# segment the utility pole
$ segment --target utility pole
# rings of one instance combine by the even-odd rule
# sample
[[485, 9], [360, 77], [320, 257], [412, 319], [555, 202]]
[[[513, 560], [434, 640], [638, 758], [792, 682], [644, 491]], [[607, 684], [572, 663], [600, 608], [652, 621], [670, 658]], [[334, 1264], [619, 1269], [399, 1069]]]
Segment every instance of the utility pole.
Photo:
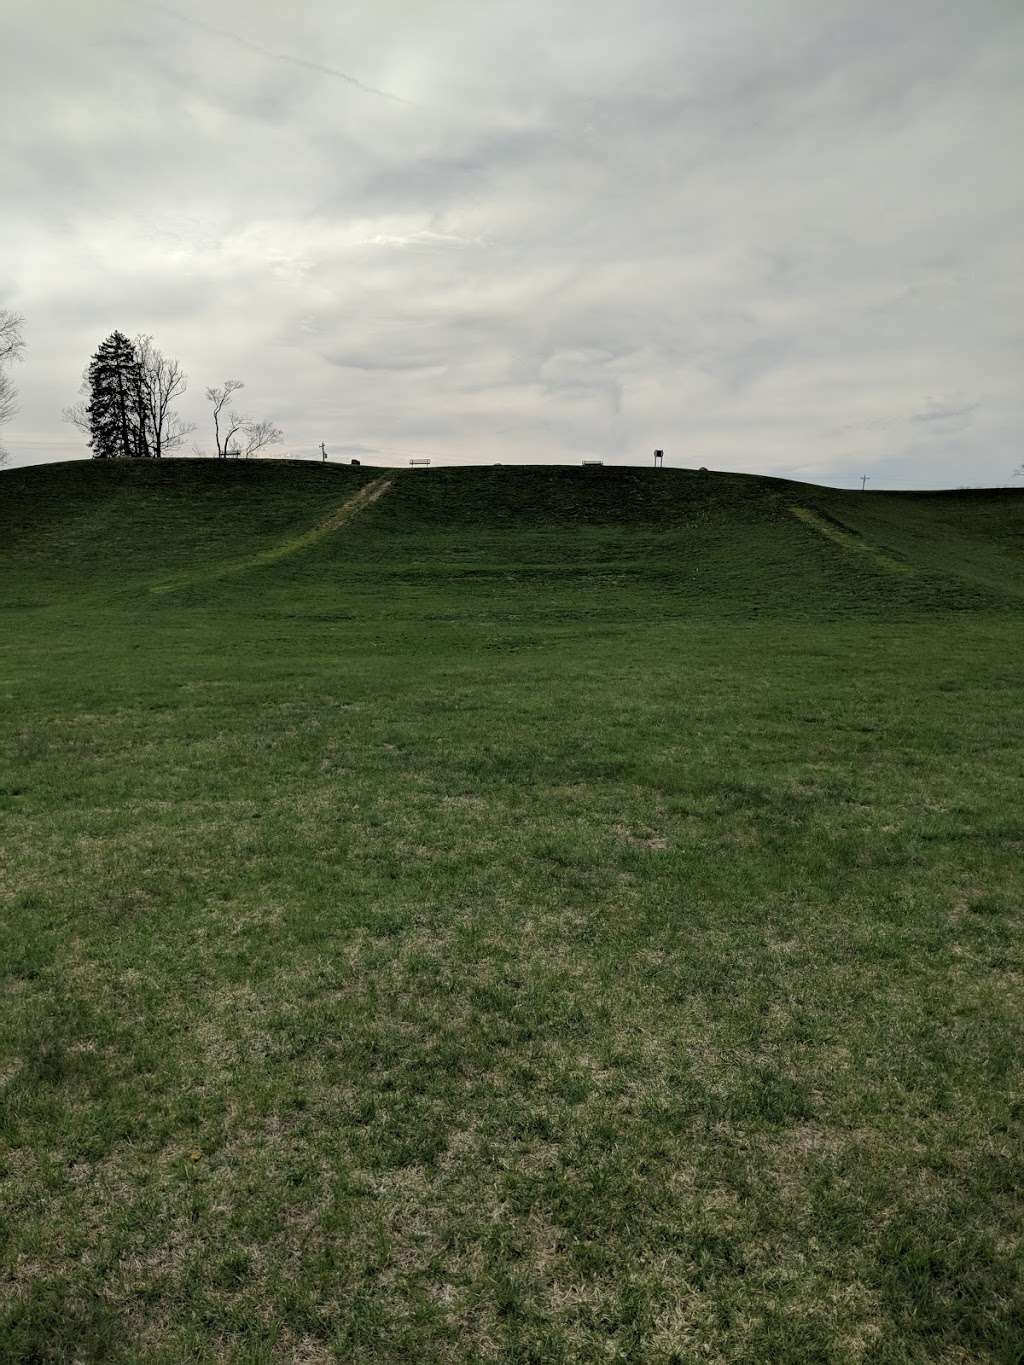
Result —
[[862, 492], [865, 491], [865, 485], [869, 478], [869, 476], [865, 474], [861, 475], [862, 483]]
[[327, 458], [327, 454], [325, 446], [325, 442], [321, 441], [320, 446], [323, 461], [326, 462]]

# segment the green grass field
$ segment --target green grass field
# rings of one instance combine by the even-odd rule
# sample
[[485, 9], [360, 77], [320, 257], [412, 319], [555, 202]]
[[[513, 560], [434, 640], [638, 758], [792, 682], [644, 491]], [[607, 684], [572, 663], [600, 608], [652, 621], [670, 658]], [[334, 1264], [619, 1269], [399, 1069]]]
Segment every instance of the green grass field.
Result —
[[11, 1361], [1018, 1362], [1024, 1359], [1022, 1036], [1024, 1029], [1024, 493], [856, 494], [741, 475], [557, 467], [408, 471], [167, 460], [135, 467], [84, 462], [0, 473], [0, 1358]]

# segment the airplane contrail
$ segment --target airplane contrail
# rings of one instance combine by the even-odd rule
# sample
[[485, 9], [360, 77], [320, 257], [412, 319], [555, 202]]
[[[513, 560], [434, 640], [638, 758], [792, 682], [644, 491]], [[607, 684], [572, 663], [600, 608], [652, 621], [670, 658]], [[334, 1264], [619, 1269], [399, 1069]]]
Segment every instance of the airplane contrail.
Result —
[[232, 31], [220, 28], [159, 3], [154, 0], [150, 0], [148, 7], [157, 10], [182, 23], [234, 43], [262, 56], [336, 78], [357, 89], [402, 104], [411, 106], [412, 102], [391, 92], [368, 85], [347, 73], [329, 66], [285, 53], [274, 52]]

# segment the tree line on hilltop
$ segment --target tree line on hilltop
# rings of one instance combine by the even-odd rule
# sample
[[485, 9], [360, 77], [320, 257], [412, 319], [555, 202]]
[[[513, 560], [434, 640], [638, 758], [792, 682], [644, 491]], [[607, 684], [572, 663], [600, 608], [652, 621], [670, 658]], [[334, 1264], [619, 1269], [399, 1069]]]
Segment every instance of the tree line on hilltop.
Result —
[[[82, 391], [86, 399], [64, 409], [64, 418], [87, 436], [94, 459], [157, 459], [177, 449], [195, 429], [195, 424], [182, 420], [173, 405], [187, 390], [187, 377], [176, 359], [164, 355], [149, 334], [130, 338], [116, 330], [101, 343], [83, 374]], [[282, 441], [283, 432], [269, 419], [252, 419], [231, 407], [232, 395], [244, 386], [242, 381], [232, 379], [219, 386], [206, 388], [206, 399], [211, 402], [217, 458], [251, 457]], [[203, 454], [193, 445], [194, 454]]]
[[[94, 459], [157, 459], [178, 449], [196, 427], [179, 416], [174, 405], [187, 390], [187, 377], [177, 359], [163, 355], [150, 334], [141, 334], [132, 339], [116, 329], [101, 343], [84, 371], [81, 390], [87, 398], [64, 409], [63, 416], [86, 436]], [[245, 384], [236, 378], [204, 390], [211, 409], [216, 456], [220, 459], [253, 457], [284, 440], [282, 430], [269, 419], [254, 419], [233, 407], [233, 397]], [[11, 364], [24, 358], [23, 315], [0, 306], [0, 429], [17, 411], [16, 394], [8, 372]], [[1014, 477], [1024, 477], [1024, 463], [1014, 471]], [[0, 466], [8, 455], [0, 445]], [[195, 456], [205, 453], [193, 445]]]

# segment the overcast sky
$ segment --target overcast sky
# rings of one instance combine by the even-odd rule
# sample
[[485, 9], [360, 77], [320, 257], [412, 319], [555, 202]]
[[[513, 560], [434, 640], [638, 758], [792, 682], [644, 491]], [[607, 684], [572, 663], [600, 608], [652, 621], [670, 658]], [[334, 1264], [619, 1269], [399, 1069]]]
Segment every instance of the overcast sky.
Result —
[[257, 0], [1, 0], [2, 212], [0, 224], [0, 303], [25, 313], [28, 358], [16, 371], [22, 409], [4, 436], [14, 464], [88, 454], [82, 439], [60, 421], [92, 350], [109, 331], [150, 332], [191, 376], [183, 410], [211, 449], [202, 389], [231, 376], [245, 380], [242, 408], [284, 427], [284, 453], [310, 457], [322, 438], [334, 458], [403, 464], [413, 455], [451, 462], [610, 460], [647, 463], [658, 445], [670, 463], [761, 471], [851, 485], [867, 472], [878, 487], [1007, 482], [1023, 458], [1024, 416], [1024, 4], [1017, 0], [298, 0], [294, 6]]

